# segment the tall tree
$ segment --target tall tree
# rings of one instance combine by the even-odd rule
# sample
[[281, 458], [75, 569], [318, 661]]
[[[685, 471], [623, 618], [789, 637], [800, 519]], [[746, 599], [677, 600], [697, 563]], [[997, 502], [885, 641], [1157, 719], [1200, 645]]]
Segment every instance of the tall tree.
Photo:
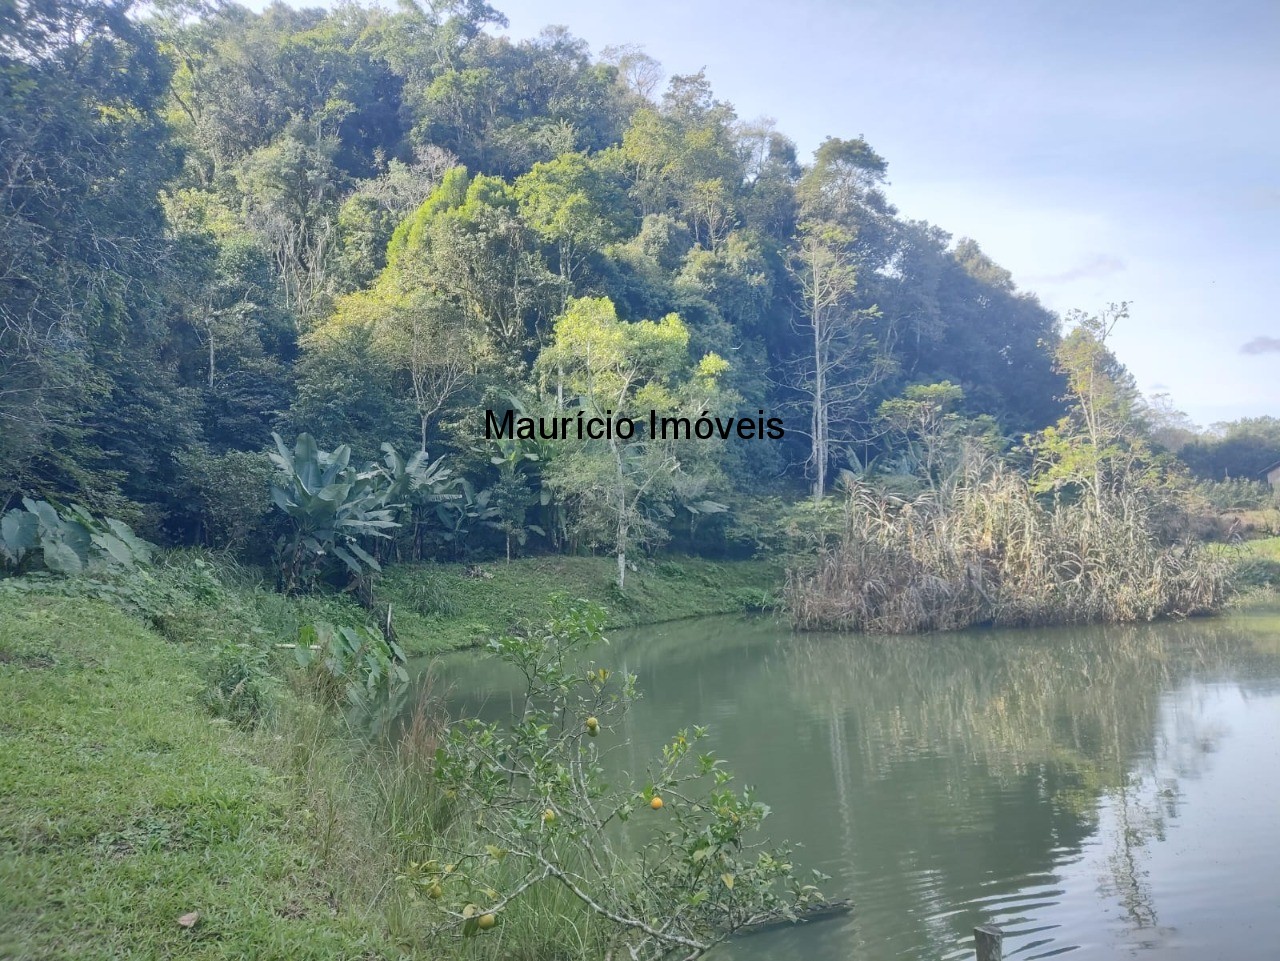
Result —
[[1067, 318], [1073, 326], [1057, 349], [1057, 363], [1067, 382], [1070, 409], [1058, 424], [1043, 431], [1037, 441], [1037, 485], [1043, 489], [1066, 489], [1082, 493], [1094, 511], [1103, 511], [1115, 489], [1128, 489], [1131, 481], [1151, 464], [1150, 453], [1141, 435], [1141, 425], [1138, 418], [1140, 395], [1131, 375], [1110, 350], [1108, 342], [1116, 326], [1128, 317], [1128, 305], [1121, 303], [1093, 316], [1077, 311]]
[[875, 308], [857, 308], [854, 303], [858, 275], [849, 232], [831, 222], [810, 222], [802, 224], [789, 255], [788, 269], [798, 293], [795, 326], [806, 342], [802, 352], [793, 361], [789, 386], [801, 398], [808, 417], [809, 456], [807, 462], [815, 501], [820, 501], [826, 494], [830, 469], [836, 445], [851, 442], [864, 415], [871, 390], [884, 376], [891, 361], [873, 338], [868, 322], [877, 315]]
[[[71, 490], [97, 508], [119, 510], [120, 475], [106, 453], [137, 427], [132, 449], [145, 459], [166, 454], [143, 449], [151, 428], [172, 427], [181, 436], [188, 413], [175, 399], [157, 352], [164, 333], [163, 275], [167, 246], [158, 191], [177, 166], [160, 113], [170, 70], [148, 29], [129, 16], [129, 3], [49, 1], [19, 4], [0, 18], [0, 224], [0, 456], [8, 466], [0, 483], [0, 505], [18, 489], [52, 493]], [[123, 397], [131, 401], [127, 410], [104, 407]]]
[[561, 289], [561, 311], [565, 307], [587, 258], [605, 246], [622, 238], [629, 219], [623, 190], [582, 153], [568, 153], [548, 162], [538, 164], [515, 182], [514, 191], [523, 220], [546, 242], [555, 247]]
[[[664, 415], [697, 417], [699, 410], [714, 410], [711, 400], [717, 378], [727, 365], [719, 357], [707, 356], [694, 371], [688, 354], [689, 332], [674, 313], [658, 321], [625, 322], [618, 318], [613, 304], [606, 298], [575, 298], [555, 323], [554, 341], [540, 354], [538, 365], [543, 371], [563, 373], [585, 418], [614, 424], [603, 436], [565, 443], [565, 454], [555, 459], [547, 471], [563, 497], [574, 505], [576, 523], [593, 539], [609, 544], [616, 558], [619, 590], [624, 588], [630, 549], [660, 542], [665, 530], [654, 521], [674, 492], [673, 480], [682, 469], [678, 439], [650, 435], [647, 422], [650, 409]], [[634, 435], [620, 436], [615, 423], [624, 417], [638, 420]]]
[[330, 270], [337, 243], [338, 200], [342, 187], [342, 176], [333, 159], [338, 143], [333, 137], [311, 141], [289, 135], [249, 156], [241, 167], [240, 188], [247, 227], [257, 234], [274, 259], [287, 307], [296, 313], [304, 329], [312, 325], [327, 307], [327, 296], [332, 294]]

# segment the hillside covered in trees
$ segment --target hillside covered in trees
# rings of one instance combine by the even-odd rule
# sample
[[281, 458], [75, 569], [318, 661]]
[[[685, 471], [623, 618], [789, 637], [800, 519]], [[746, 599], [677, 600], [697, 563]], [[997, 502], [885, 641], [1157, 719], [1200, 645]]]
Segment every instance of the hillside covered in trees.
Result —
[[[270, 433], [310, 432], [325, 449], [349, 442], [361, 458], [385, 443], [444, 456], [477, 493], [496, 488], [495, 504], [545, 480], [565, 503], [585, 499], [593, 464], [495, 463], [479, 441], [486, 407], [554, 408], [598, 373], [566, 364], [589, 337], [610, 339], [614, 367], [639, 362], [630, 388], [692, 413], [782, 416], [785, 442], [691, 447], [646, 512], [677, 527], [700, 503], [734, 505], [747, 493], [829, 488], [836, 472], [906, 453], [877, 411], [911, 385], [951, 383], [955, 409], [996, 446], [1059, 417], [1062, 382], [1052, 369], [1058, 322], [971, 241], [898, 216], [884, 194], [889, 164], [863, 139], [829, 138], [810, 159], [769, 122], [743, 120], [699, 74], [661, 80], [661, 67], [635, 48], [592, 52], [561, 27], [519, 44], [495, 35], [503, 16], [483, 2], [321, 10], [166, 5], [139, 19], [120, 4], [54, 1], [22, 6], [3, 28], [1, 233], [0, 454], [7, 466], [0, 503], [20, 492], [81, 501], [171, 543], [234, 538], [265, 472]], [[585, 509], [544, 536], [593, 540]]]
[[[357, 462], [374, 457], [384, 442], [440, 460], [454, 493], [415, 506], [411, 555], [457, 556], [464, 546], [489, 551], [683, 543], [718, 551], [759, 538], [759, 498], [823, 495], [843, 471], [927, 479], [938, 470], [938, 439], [964, 437], [995, 453], [1011, 451], [1066, 413], [1059, 320], [969, 240], [899, 216], [885, 194], [890, 163], [860, 137], [831, 136], [808, 158], [772, 122], [740, 118], [700, 74], [664, 79], [660, 65], [634, 47], [593, 52], [559, 26], [521, 43], [501, 37], [502, 13], [477, 0], [378, 9], [346, 4], [331, 11], [164, 3], [139, 16], [124, 3], [43, 0], [0, 22], [0, 162], [0, 408], [1, 506], [24, 494], [87, 505], [166, 543], [240, 547], [267, 522], [270, 435], [312, 434], [322, 451], [348, 444]], [[783, 420], [786, 437], [766, 444], [676, 439], [608, 452], [599, 446], [485, 440], [486, 409], [533, 415], [582, 411]]]
[[[517, 42], [485, 0], [401, 0], [392, 10], [348, 2], [330, 10], [183, 0], [21, 0], [0, 6], [0, 736], [6, 762], [0, 836], [0, 941], [25, 957], [485, 958], [696, 960], [727, 940], [807, 918], [870, 924], [832, 949], [909, 956], [877, 935], [868, 891], [910, 906], [933, 849], [967, 851], [961, 897], [889, 911], [947, 954], [1005, 897], [1098, 833], [1102, 815], [1141, 796], [1148, 760], [1160, 809], [1169, 793], [1150, 749], [1169, 698], [1226, 659], [1231, 633], [982, 634], [871, 645], [856, 636], [1181, 619], [1220, 612], [1236, 589], [1280, 584], [1280, 500], [1255, 475], [1280, 457], [1280, 420], [1260, 416], [1203, 433], [1163, 397], [1145, 399], [1111, 345], [1126, 304], [1057, 317], [970, 240], [901, 215], [890, 201], [890, 160], [849, 130], [802, 151], [783, 131], [718, 99], [704, 74], [673, 76], [635, 46], [592, 51], [561, 26]], [[836, 879], [758, 833], [772, 809], [724, 766], [694, 710], [724, 726], [756, 763], [772, 744], [801, 825], [838, 859]], [[610, 666], [590, 660], [607, 630], [645, 626]], [[659, 622], [765, 611], [790, 615], [665, 632]], [[642, 687], [634, 666], [670, 715], [627, 716]], [[848, 643], [807, 644], [802, 631], [840, 631]], [[930, 769], [908, 772], [883, 733]], [[942, 714], [927, 678], [957, 695]], [[1011, 823], [999, 845], [973, 826]], [[1139, 846], [1125, 813], [1119, 834], [1126, 853]], [[435, 654], [484, 647], [441, 667]], [[956, 800], [956, 771], [978, 788]]]

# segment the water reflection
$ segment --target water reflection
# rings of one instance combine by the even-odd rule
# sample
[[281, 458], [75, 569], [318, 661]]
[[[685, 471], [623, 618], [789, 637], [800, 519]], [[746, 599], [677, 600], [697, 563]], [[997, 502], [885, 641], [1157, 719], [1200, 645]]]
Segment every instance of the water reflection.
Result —
[[[664, 626], [621, 638], [602, 657], [639, 674], [644, 697], [627, 720], [628, 756], [636, 769], [674, 729], [699, 721], [711, 725], [718, 750], [775, 807], [770, 832], [804, 843], [803, 861], [832, 875], [831, 894], [852, 894], [859, 906], [851, 919], [745, 939], [728, 952], [735, 958], [932, 959], [971, 957], [971, 929], [989, 920], [1007, 926], [1010, 957], [1106, 957], [1146, 951], [1153, 957], [1260, 957], [1280, 938], [1280, 906], [1273, 883], [1280, 847], [1271, 812], [1280, 781], [1280, 615], [1263, 607], [1219, 620], [1124, 628], [975, 633], [925, 638], [875, 639], [812, 635], [795, 637], [769, 621], [716, 620]], [[471, 706], [483, 690], [493, 709], [507, 709], [511, 695], [502, 677], [469, 657], [444, 669]]]

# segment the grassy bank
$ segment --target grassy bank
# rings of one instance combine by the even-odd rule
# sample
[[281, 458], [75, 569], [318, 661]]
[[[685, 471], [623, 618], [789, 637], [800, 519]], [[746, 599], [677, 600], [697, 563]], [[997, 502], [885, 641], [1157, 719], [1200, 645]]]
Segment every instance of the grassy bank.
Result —
[[1219, 549], [1234, 561], [1237, 587], [1242, 590], [1255, 589], [1280, 589], [1280, 536], [1243, 541], [1236, 545], [1223, 545]]
[[[0, 957], [15, 959], [154, 957], [328, 959], [384, 956], [380, 928], [323, 880], [314, 815], [269, 764], [263, 739], [211, 718], [200, 704], [199, 653], [170, 644], [106, 603], [78, 598], [0, 595]], [[201, 916], [189, 929], [178, 922], [192, 911]]]
[[686, 618], [760, 609], [774, 604], [783, 579], [782, 563], [772, 561], [717, 562], [685, 557], [647, 561], [636, 571], [628, 573], [625, 594], [615, 586], [616, 564], [611, 558], [551, 556], [472, 566], [453, 564], [405, 564], [389, 568], [379, 581], [378, 600], [390, 604], [401, 645], [410, 653], [429, 653], [477, 644], [525, 619], [545, 617], [549, 610], [549, 596], [558, 592], [599, 602], [608, 610], [610, 628], [632, 627]]
[[[347, 598], [283, 598], [263, 585], [254, 571], [225, 566], [196, 554], [174, 554], [150, 573], [133, 573], [112, 581], [46, 580], [37, 592], [0, 590], [0, 957], [11, 959], [148, 957], [372, 959], [416, 956], [425, 949], [417, 905], [395, 878], [406, 858], [431, 846], [420, 822], [424, 794], [412, 767], [358, 750], [339, 716], [299, 694], [290, 652], [274, 647], [313, 621], [358, 623], [366, 614]], [[408, 651], [423, 652], [476, 644], [523, 619], [543, 616], [555, 591], [596, 600], [608, 607], [615, 627], [754, 608], [770, 602], [781, 572], [776, 565], [678, 560], [656, 563], [631, 575], [625, 596], [613, 590], [608, 559], [556, 558], [483, 566], [421, 565], [389, 571], [382, 590]], [[509, 915], [504, 937], [490, 946], [522, 959], [556, 956], [564, 931], [546, 918], [564, 915], [534, 901]], [[200, 918], [189, 928], [178, 921], [194, 911]]]

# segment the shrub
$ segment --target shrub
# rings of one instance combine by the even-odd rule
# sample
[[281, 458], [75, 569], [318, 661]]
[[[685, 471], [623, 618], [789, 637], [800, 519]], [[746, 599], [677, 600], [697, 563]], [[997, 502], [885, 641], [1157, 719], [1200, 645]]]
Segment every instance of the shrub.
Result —
[[[401, 876], [426, 896], [426, 930], [436, 945], [481, 934], [490, 924], [529, 917], [519, 906], [552, 904], [564, 927], [593, 940], [581, 953], [656, 961], [667, 957], [697, 958], [745, 926], [793, 918], [820, 897], [815, 887], [798, 881], [787, 849], [768, 851], [750, 838], [770, 812], [749, 787], [738, 789], [718, 758], [704, 748], [706, 731], [698, 727], [676, 733], [642, 784], [620, 784], [603, 760], [635, 691], [634, 677], [584, 662], [585, 651], [599, 640], [605, 612], [594, 605], [567, 606], [562, 600], [549, 622], [491, 641], [489, 651], [524, 677], [522, 707], [507, 726], [475, 720], [458, 721], [444, 733], [434, 759], [435, 783], [442, 806], [435, 819], [436, 849], [450, 854], [413, 862]], [[616, 832], [617, 825], [644, 818], [628, 831], [632, 844]]]
[[266, 453], [233, 451], [216, 456], [197, 447], [175, 454], [184, 472], [193, 506], [197, 508], [204, 539], [210, 546], [236, 552], [244, 547], [253, 533], [262, 527], [269, 511], [268, 493], [273, 472], [272, 465]]
[[109, 568], [131, 568], [150, 563], [153, 549], [151, 545], [137, 537], [127, 525], [117, 519], [96, 517], [75, 503], [61, 512], [48, 502], [23, 498], [23, 507], [10, 510], [0, 518], [0, 571], [20, 572], [40, 566], [56, 574], [75, 574]]
[[207, 673], [207, 684], [202, 698], [203, 702], [215, 716], [226, 718], [244, 726], [252, 726], [262, 721], [268, 715], [278, 688], [278, 681], [272, 673], [268, 651], [259, 646], [244, 642], [232, 642], [223, 645], [211, 661]]
[[1218, 510], [1260, 510], [1273, 509], [1280, 505], [1280, 492], [1272, 490], [1267, 483], [1239, 478], [1220, 481], [1203, 481], [1196, 485], [1195, 492], [1204, 498], [1210, 506]]
[[297, 663], [311, 678], [313, 692], [334, 703], [345, 701], [356, 707], [369, 708], [381, 696], [391, 694], [408, 684], [404, 653], [397, 644], [370, 627], [333, 626], [322, 622], [304, 627], [299, 633], [295, 651]]

